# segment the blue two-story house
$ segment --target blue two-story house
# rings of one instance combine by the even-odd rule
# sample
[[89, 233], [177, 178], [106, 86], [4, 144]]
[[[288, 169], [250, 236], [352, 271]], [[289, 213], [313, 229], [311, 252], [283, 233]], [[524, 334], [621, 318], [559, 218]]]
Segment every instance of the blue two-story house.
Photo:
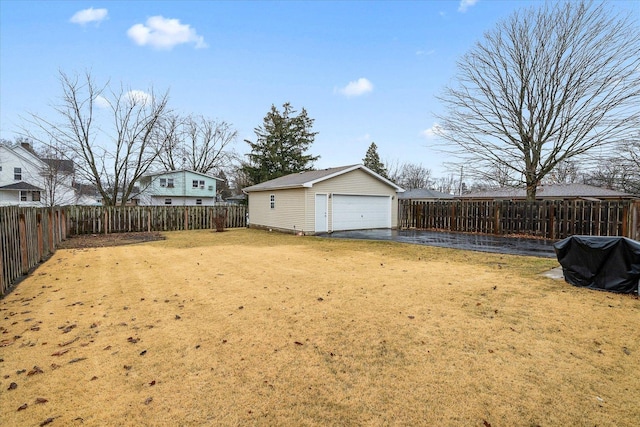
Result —
[[162, 205], [193, 206], [209, 206], [214, 205], [219, 198], [217, 195], [217, 181], [224, 181], [220, 178], [190, 170], [175, 170], [154, 173], [143, 176], [138, 182], [140, 191], [137, 197], [139, 205], [153, 206]]

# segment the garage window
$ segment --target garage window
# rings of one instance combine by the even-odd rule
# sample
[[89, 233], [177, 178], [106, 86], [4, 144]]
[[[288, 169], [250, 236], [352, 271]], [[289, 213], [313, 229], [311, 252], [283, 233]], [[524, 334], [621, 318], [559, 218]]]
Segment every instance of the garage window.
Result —
[[270, 197], [270, 208], [273, 209], [275, 208], [275, 194], [271, 194]]

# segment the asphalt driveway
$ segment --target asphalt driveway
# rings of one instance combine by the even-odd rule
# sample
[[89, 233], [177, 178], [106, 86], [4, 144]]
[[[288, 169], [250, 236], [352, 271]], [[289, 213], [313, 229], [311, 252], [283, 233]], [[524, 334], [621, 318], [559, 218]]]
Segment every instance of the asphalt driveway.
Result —
[[400, 230], [379, 229], [371, 230], [342, 231], [322, 234], [319, 236], [330, 238], [362, 239], [369, 240], [386, 240], [432, 246], [488, 252], [554, 258], [555, 254], [552, 240], [511, 237], [462, 233], [426, 231], [422, 230]]

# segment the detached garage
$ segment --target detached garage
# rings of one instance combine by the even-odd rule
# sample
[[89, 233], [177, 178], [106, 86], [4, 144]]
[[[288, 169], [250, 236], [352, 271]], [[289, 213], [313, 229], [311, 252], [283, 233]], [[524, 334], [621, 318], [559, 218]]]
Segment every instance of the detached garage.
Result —
[[251, 227], [263, 228], [312, 234], [335, 231], [384, 228], [397, 228], [398, 193], [405, 191], [393, 183], [362, 165], [346, 166], [292, 174], [245, 188], [244, 192], [248, 194], [249, 220]]

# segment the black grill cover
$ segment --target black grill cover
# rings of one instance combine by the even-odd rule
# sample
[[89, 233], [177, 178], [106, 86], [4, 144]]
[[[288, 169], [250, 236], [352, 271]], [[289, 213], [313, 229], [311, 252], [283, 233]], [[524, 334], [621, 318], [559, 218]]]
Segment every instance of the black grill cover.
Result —
[[562, 267], [565, 280], [569, 283], [576, 286], [621, 293], [633, 293], [637, 291], [640, 278], [640, 242], [622, 237], [572, 236], [554, 244], [557, 259]]

